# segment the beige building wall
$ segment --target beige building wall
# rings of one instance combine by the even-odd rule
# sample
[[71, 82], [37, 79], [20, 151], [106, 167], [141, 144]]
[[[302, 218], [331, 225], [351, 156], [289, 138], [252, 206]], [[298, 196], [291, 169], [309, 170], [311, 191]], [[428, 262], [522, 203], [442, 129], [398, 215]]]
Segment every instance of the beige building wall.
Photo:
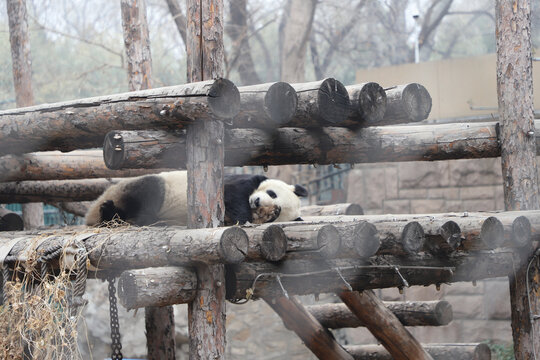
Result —
[[[420, 63], [360, 70], [356, 72], [356, 82], [361, 83], [371, 81], [376, 82], [385, 88], [400, 84], [415, 82], [424, 85], [432, 96], [433, 106], [429, 119], [439, 119], [489, 114], [497, 111], [496, 68], [496, 54], [491, 54], [482, 56]], [[540, 104], [540, 70], [537, 63], [533, 61], [534, 104]], [[475, 108], [484, 108], [484, 110], [474, 109]]]

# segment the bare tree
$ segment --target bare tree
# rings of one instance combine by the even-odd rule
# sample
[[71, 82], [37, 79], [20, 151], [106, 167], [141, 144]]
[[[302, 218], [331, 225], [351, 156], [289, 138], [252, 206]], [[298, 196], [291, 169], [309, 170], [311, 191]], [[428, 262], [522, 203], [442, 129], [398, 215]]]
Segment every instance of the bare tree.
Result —
[[318, 0], [288, 0], [283, 12], [279, 30], [280, 56], [280, 79], [284, 81], [293, 82], [301, 82], [305, 81], [305, 62], [307, 46], [311, 31], [315, 12]]
[[186, 17], [183, 13], [181, 8], [177, 0], [165, 0], [170, 12], [173, 17], [174, 21], [184, 43], [186, 45]]
[[[32, 106], [34, 102], [31, 77], [32, 71], [30, 53], [30, 46], [28, 34], [28, 28], [26, 4], [26, 0], [7, 0], [6, 2], [9, 21], [10, 38], [12, 59], [13, 77], [16, 96], [16, 102], [18, 107]], [[31, 204], [22, 204], [24, 228], [34, 228], [43, 225], [44, 221], [43, 216], [43, 203], [35, 203]]]

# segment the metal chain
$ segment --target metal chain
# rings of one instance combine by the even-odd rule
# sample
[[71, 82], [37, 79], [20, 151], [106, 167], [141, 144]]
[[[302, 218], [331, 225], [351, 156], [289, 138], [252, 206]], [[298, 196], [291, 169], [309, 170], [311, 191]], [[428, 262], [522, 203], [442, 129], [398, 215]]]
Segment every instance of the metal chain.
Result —
[[113, 360], [122, 360], [123, 356], [121, 352], [122, 347], [121, 343], [118, 314], [116, 293], [115, 282], [115, 278], [111, 276], [107, 278], [109, 294], [110, 310], [111, 339], [112, 340], [111, 347], [112, 351], [111, 358]]

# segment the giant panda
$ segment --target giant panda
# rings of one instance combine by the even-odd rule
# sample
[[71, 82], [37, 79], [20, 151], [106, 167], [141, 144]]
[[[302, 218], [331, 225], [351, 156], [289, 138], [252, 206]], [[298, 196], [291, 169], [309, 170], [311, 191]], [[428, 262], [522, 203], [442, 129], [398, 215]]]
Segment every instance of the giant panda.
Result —
[[[86, 225], [95, 226], [115, 219], [119, 219], [134, 225], [140, 226], [157, 224], [168, 225], [187, 225], [187, 171], [170, 171], [123, 180], [109, 187], [92, 205], [89, 209], [86, 216]], [[224, 176], [225, 225], [243, 224], [247, 222], [258, 224], [266, 222], [300, 220], [300, 197], [307, 197], [307, 190], [300, 185], [290, 185], [280, 180], [270, 179], [262, 175], [237, 174]]]

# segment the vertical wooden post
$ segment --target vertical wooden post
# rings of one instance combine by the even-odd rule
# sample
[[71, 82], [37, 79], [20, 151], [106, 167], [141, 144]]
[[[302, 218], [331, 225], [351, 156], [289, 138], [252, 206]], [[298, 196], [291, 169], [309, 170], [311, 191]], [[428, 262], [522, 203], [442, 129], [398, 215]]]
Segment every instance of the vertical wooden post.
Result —
[[[30, 46], [28, 34], [28, 28], [26, 4], [26, 0], [6, 0], [9, 23], [10, 39], [11, 47], [13, 75], [17, 106], [22, 107], [31, 106], [34, 102], [31, 77], [32, 71], [30, 53]], [[22, 204], [24, 228], [35, 228], [44, 224], [42, 203]]]
[[[538, 187], [534, 129], [531, 45], [530, 33], [531, 29], [530, 15], [531, 16], [530, 0], [515, 1], [505, 0], [496, 0], [497, 69], [497, 87], [499, 110], [501, 122], [500, 126], [501, 152], [505, 205], [506, 210], [527, 210], [538, 209]], [[512, 315], [512, 324], [515, 359], [535, 359], [535, 353], [540, 353], [540, 323], [536, 320], [531, 319], [531, 315], [540, 314], [540, 298], [536, 295], [540, 287], [540, 268], [532, 256], [532, 249], [526, 249], [530, 251], [523, 254], [524, 261], [517, 267], [516, 274], [509, 277]], [[530, 264], [530, 269], [527, 284], [527, 269]]]
[[[223, 181], [224, 148], [223, 146], [224, 124], [216, 119], [197, 119], [200, 120], [188, 128], [186, 137], [187, 149], [188, 193], [188, 227], [193, 228], [215, 227], [223, 224], [224, 212]], [[200, 264], [197, 268], [198, 283], [199, 287], [195, 300], [188, 305], [188, 316], [190, 340], [190, 359], [225, 359], [225, 277], [224, 265], [210, 265]], [[189, 82], [202, 81], [223, 76], [223, 0], [187, 0], [187, 77]]]
[[[151, 88], [151, 71], [152, 67], [149, 34], [146, 16], [146, 5], [145, 0], [121, 0], [122, 25], [127, 58], [129, 90], [134, 91], [147, 89]], [[175, 360], [175, 334], [174, 311], [172, 305], [162, 307], [145, 307], [145, 321], [147, 344], [147, 358], [152, 359]]]

